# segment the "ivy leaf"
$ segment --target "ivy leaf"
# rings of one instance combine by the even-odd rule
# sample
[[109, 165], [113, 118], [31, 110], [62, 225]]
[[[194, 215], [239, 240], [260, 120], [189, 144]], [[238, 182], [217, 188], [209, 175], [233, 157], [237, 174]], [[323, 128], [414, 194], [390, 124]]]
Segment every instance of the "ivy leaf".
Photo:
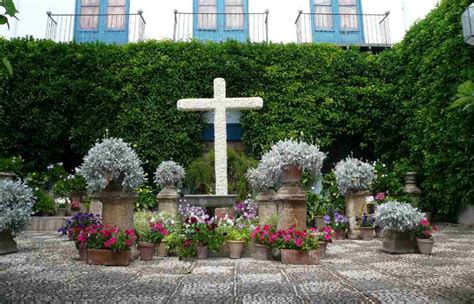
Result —
[[17, 11], [15, 6], [13, 0], [4, 0], [4, 5], [6, 12], [7, 15], [13, 16], [19, 11]]
[[0, 15], [0, 25], [8, 24], [7, 25], [9, 29], [10, 27], [8, 22], [8, 18], [6, 16], [2, 15]]
[[5, 67], [11, 76], [12, 74], [13, 76], [13, 69], [11, 65], [11, 64], [7, 58], [2, 58], [2, 61]]

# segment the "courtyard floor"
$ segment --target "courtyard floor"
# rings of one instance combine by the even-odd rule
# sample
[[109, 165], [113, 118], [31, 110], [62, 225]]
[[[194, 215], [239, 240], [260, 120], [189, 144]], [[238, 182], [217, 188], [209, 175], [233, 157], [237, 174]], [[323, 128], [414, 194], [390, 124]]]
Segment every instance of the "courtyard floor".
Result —
[[328, 255], [319, 266], [287, 266], [275, 261], [259, 261], [248, 258], [235, 260], [221, 258], [202, 261], [184, 262], [174, 258], [156, 258], [151, 262], [134, 261], [129, 267], [110, 267], [90, 266], [75, 260], [77, 253], [72, 243], [52, 233], [22, 233], [18, 238], [19, 253], [0, 256], [0, 303], [99, 302], [208, 303], [393, 303], [474, 303], [474, 229], [450, 225], [441, 225], [432, 257], [417, 254], [401, 255], [391, 255], [380, 252], [381, 240], [368, 241], [338, 241], [328, 246]]

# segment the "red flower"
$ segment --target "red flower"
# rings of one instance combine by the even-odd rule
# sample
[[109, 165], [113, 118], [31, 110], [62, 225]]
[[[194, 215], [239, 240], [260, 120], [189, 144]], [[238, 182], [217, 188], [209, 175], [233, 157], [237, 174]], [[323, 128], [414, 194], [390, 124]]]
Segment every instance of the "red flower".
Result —
[[421, 225], [425, 227], [429, 227], [429, 225], [430, 225], [428, 220], [425, 218], [421, 220], [420, 223]]
[[110, 239], [104, 243], [104, 246], [108, 248], [109, 248], [115, 244], [116, 244], [117, 241], [116, 238], [112, 238]]
[[294, 244], [298, 247], [301, 247], [303, 244], [303, 242], [301, 238], [296, 238], [294, 242], [296, 243]]

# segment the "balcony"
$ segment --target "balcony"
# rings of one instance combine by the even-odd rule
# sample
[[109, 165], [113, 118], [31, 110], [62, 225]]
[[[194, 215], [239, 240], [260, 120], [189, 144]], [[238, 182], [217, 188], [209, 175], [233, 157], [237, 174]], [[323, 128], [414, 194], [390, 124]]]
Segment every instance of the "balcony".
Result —
[[268, 42], [268, 16], [269, 12], [268, 10], [263, 13], [182, 13], [175, 11], [174, 29], [173, 38], [174, 41], [190, 41], [194, 39], [202, 41], [210, 41], [219, 42], [232, 39], [243, 42], [247, 41], [254, 42]]
[[145, 28], [146, 24], [142, 10], [135, 14], [57, 14], [47, 13], [47, 21], [46, 38], [58, 42], [70, 42], [72, 41], [80, 43], [85, 42], [102, 42], [112, 44], [125, 44], [131, 42], [136, 42], [144, 40]]
[[311, 13], [304, 13], [300, 11], [295, 23], [296, 24], [297, 38], [297, 43], [329, 43], [344, 46], [356, 46], [365, 47], [371, 49], [384, 49], [391, 46], [389, 19], [389, 12], [382, 14], [333, 14]]

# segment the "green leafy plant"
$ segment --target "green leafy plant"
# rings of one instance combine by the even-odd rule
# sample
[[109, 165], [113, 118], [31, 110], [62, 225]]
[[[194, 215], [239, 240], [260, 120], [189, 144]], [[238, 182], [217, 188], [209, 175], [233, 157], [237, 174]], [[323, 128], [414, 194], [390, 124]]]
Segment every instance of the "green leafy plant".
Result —
[[86, 187], [87, 185], [85, 180], [83, 176], [77, 175], [70, 175], [65, 178], [61, 180], [57, 181], [53, 187], [53, 193], [58, 197], [68, 197], [73, 193], [81, 192], [86, 191]]
[[233, 226], [231, 226], [224, 230], [224, 235], [226, 240], [231, 241], [243, 241], [247, 242], [250, 238], [250, 232], [248, 227], [244, 225], [244, 226], [240, 227], [237, 225]]
[[474, 84], [473, 82], [469, 80], [459, 86], [458, 86], [456, 95], [457, 99], [449, 106], [449, 109], [454, 109], [462, 107], [462, 110], [465, 111], [471, 108], [474, 104]]
[[138, 196], [135, 206], [135, 210], [138, 211], [144, 211], [148, 210], [148, 211], [156, 209], [157, 207], [156, 193], [151, 186], [149, 186], [144, 184], [142, 185], [136, 189]]
[[[0, 7], [4, 8], [4, 13], [0, 14], [0, 25], [4, 25], [6, 24], [10, 29], [9, 18], [15, 18], [17, 19], [16, 15], [18, 12], [16, 8], [13, 0], [4, 0], [0, 1]], [[4, 57], [2, 59], [4, 66], [10, 75], [13, 75], [13, 69], [8, 59]]]
[[20, 157], [12, 156], [14, 157], [0, 157], [0, 172], [4, 172], [13, 173], [17, 175], [22, 175], [23, 171], [24, 162], [22, 158]]
[[35, 202], [33, 206], [33, 212], [35, 215], [44, 216], [51, 216], [55, 214], [56, 210], [56, 205], [53, 199], [44, 192], [45, 191], [39, 190], [34, 190], [33, 194], [35, 198]]

